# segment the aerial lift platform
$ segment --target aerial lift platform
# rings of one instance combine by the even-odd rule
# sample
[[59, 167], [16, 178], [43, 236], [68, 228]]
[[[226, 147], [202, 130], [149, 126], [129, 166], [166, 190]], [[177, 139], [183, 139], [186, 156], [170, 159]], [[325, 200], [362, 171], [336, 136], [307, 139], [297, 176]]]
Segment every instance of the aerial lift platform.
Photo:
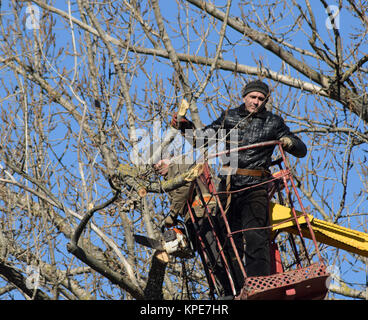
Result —
[[[217, 240], [218, 248], [225, 265], [235, 300], [257, 300], [270, 299], [287, 300], [324, 299], [328, 293], [327, 282], [330, 275], [322, 258], [318, 244], [321, 243], [367, 257], [368, 253], [368, 234], [340, 226], [336, 224], [318, 219], [307, 213], [303, 205], [291, 173], [285, 153], [279, 141], [269, 141], [227, 151], [231, 152], [274, 145], [278, 146], [281, 157], [271, 164], [279, 167], [279, 171], [272, 173], [268, 182], [270, 206], [270, 227], [271, 231], [270, 244], [270, 253], [272, 274], [267, 276], [253, 277], [247, 277], [244, 266], [244, 261], [240, 261], [239, 255], [236, 254], [237, 260], [244, 277], [244, 285], [240, 292], [235, 292], [233, 275], [228, 269], [229, 261], [224, 246], [214, 228], [213, 232]], [[198, 177], [207, 185], [211, 198], [203, 197], [199, 188], [195, 188], [196, 181], [192, 182], [192, 193], [187, 202], [188, 209], [193, 223], [197, 223], [192, 208], [194, 199], [202, 201], [202, 206], [206, 207], [211, 200], [215, 199], [227, 231], [226, 241], [230, 243], [232, 250], [237, 251], [233, 238], [234, 231], [239, 233], [239, 230], [231, 230], [224, 209], [218, 194], [207, 162], [205, 161], [202, 174]], [[296, 263], [294, 267], [285, 270], [278, 246], [278, 236], [282, 231], [289, 234], [288, 240], [294, 254]], [[208, 254], [206, 246], [202, 243], [199, 247], [211, 292], [215, 291], [216, 283], [211, 264], [206, 258]], [[305, 239], [310, 239], [313, 243], [316, 261], [314, 263], [308, 254], [312, 249], [307, 249]], [[293, 199], [294, 197], [300, 209], [296, 211]], [[278, 203], [274, 201], [275, 195], [278, 195]], [[207, 214], [207, 218], [211, 221], [211, 214]], [[198, 242], [202, 241], [198, 234]], [[213, 220], [209, 224], [217, 223]]]

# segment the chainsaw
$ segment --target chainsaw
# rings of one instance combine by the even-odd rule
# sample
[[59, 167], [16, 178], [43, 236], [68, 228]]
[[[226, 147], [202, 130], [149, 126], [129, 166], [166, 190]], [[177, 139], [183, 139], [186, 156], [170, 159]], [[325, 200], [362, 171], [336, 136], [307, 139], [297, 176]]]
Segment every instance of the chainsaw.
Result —
[[176, 257], [185, 258], [192, 258], [194, 255], [194, 251], [192, 246], [187, 236], [186, 228], [182, 228], [172, 227], [174, 228], [166, 229], [163, 233], [163, 239], [161, 240], [154, 239], [141, 235], [135, 234], [134, 237], [136, 242], [144, 246], [154, 249], [167, 252], [168, 254]]

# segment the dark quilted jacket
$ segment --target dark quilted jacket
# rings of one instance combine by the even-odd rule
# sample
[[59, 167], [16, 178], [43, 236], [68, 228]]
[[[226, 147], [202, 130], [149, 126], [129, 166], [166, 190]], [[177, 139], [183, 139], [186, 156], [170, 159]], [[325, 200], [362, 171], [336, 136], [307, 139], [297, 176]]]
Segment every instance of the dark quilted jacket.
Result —
[[[274, 140], [278, 140], [282, 137], [287, 136], [293, 141], [293, 146], [286, 151], [295, 156], [300, 158], [306, 156], [307, 149], [304, 143], [294, 134], [290, 130], [281, 117], [270, 112], [265, 109], [255, 114], [251, 115], [245, 108], [244, 103], [236, 108], [224, 111], [219, 118], [209, 125], [201, 129], [201, 133], [207, 134], [212, 130], [217, 133], [219, 129], [224, 129], [228, 132], [227, 138], [227, 149], [237, 147]], [[276, 146], [271, 146], [246, 150], [238, 152], [238, 168], [245, 168], [250, 169], [261, 168], [268, 169], [271, 162], [271, 156]], [[237, 175], [231, 176], [231, 185], [236, 188], [251, 184], [260, 183], [259, 178]], [[233, 141], [238, 141], [238, 145], [232, 145]], [[226, 164], [226, 159], [221, 163]], [[230, 131], [235, 128], [239, 129], [237, 130]], [[217, 135], [217, 139], [222, 138]], [[228, 133], [232, 132], [232, 136]], [[233, 132], [237, 132], [236, 136]]]

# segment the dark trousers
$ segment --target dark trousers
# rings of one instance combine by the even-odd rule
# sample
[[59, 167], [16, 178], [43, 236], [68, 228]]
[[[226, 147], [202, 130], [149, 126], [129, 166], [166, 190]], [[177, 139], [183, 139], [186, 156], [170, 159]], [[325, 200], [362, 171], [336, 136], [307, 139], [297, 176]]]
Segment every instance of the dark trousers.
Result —
[[[226, 215], [241, 262], [244, 266], [247, 277], [270, 275], [270, 267], [269, 228], [262, 228], [269, 226], [269, 207], [268, 196], [266, 188], [260, 187], [256, 189], [251, 189], [238, 193], [232, 194], [231, 203]], [[216, 216], [212, 216], [212, 220], [215, 230], [211, 227], [207, 217], [197, 218], [194, 226], [190, 219], [186, 222], [188, 231], [196, 250], [198, 251], [204, 264], [209, 270], [206, 270], [207, 278], [210, 278], [209, 274], [210, 269], [215, 276], [217, 288], [219, 289], [221, 295], [227, 296], [233, 294], [227, 272], [217, 244], [216, 236], [222, 245], [223, 249], [237, 293], [242, 289], [244, 282], [244, 277], [229, 239], [222, 216], [217, 207]], [[201, 237], [204, 247], [204, 253], [203, 251], [197, 235]], [[225, 208], [226, 199], [222, 199], [223, 207]]]
[[[263, 228], [269, 226], [269, 205], [268, 196], [266, 188], [258, 187], [237, 193], [233, 193], [231, 197], [231, 203], [226, 215], [230, 228], [233, 233], [233, 238], [242, 263], [245, 267], [246, 277], [270, 275], [270, 259], [269, 236], [270, 238], [269, 228]], [[244, 277], [229, 240], [230, 239], [226, 239], [226, 247], [237, 292], [243, 287], [244, 281]], [[223, 225], [222, 229], [226, 232]], [[247, 230], [239, 232], [241, 230]]]
[[187, 229], [195, 249], [199, 254], [203, 263], [207, 278], [211, 284], [213, 281], [210, 274], [211, 272], [214, 276], [215, 284], [215, 290], [218, 296], [226, 296], [232, 294], [230, 283], [218, 245], [217, 238], [221, 241], [222, 237], [218, 238], [220, 230], [219, 228], [219, 223], [216, 216], [211, 216], [211, 224], [207, 217], [200, 218], [196, 218], [194, 225], [190, 219], [186, 223]]

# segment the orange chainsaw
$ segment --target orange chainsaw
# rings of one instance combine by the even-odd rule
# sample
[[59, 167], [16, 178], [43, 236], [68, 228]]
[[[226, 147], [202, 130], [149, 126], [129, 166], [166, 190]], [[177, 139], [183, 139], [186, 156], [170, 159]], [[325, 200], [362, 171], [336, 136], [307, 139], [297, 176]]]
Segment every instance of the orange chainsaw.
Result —
[[144, 246], [154, 249], [167, 252], [168, 254], [176, 257], [185, 258], [191, 258], [194, 256], [194, 252], [190, 242], [186, 234], [185, 229], [181, 228], [174, 227], [166, 230], [163, 233], [163, 239], [161, 240], [154, 239], [141, 235], [135, 234], [134, 237], [136, 242]]

